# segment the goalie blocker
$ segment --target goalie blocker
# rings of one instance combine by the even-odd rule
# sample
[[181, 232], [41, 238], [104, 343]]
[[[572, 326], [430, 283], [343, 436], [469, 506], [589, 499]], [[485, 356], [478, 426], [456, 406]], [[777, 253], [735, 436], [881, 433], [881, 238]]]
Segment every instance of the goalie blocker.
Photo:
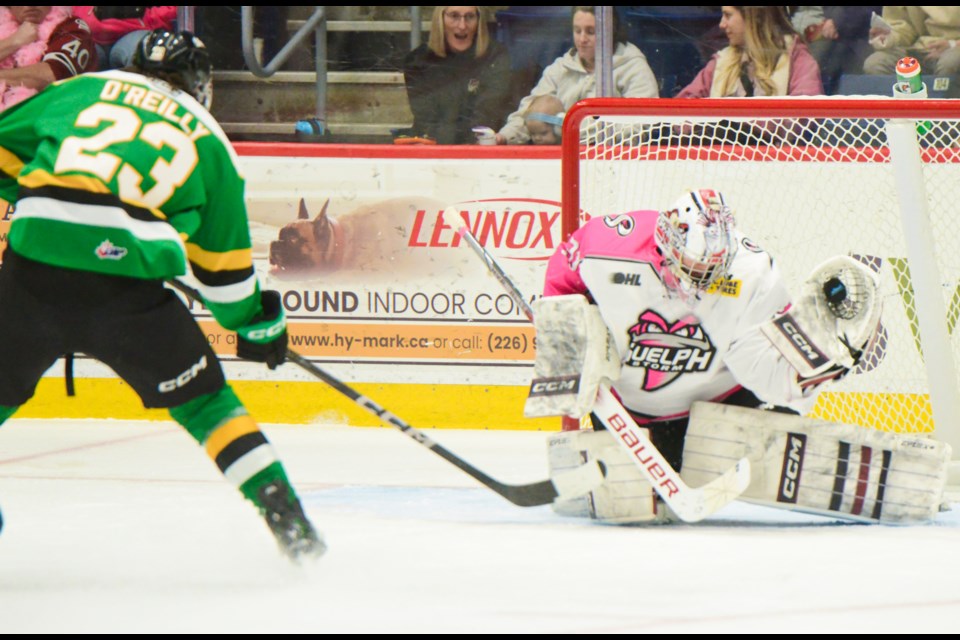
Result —
[[564, 415], [579, 418], [589, 413], [594, 403], [600, 384], [604, 381], [616, 381], [619, 377], [621, 365], [615, 342], [600, 314], [599, 309], [579, 293], [539, 298], [533, 305], [537, 342], [535, 356], [534, 373], [524, 411], [525, 417], [535, 417]]

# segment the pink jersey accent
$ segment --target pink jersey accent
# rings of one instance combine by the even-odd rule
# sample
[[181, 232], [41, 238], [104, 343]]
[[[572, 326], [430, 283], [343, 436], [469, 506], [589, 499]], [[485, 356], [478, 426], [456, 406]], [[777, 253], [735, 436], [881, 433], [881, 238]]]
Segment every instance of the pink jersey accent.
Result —
[[796, 373], [757, 328], [791, 301], [770, 255], [738, 233], [737, 251], [727, 279], [690, 306], [664, 286], [660, 273], [661, 257], [653, 238], [658, 212], [644, 210], [591, 219], [559, 247], [548, 263], [543, 295], [582, 294], [596, 304], [615, 339], [622, 362], [620, 379], [612, 386], [629, 411], [661, 420], [685, 416], [694, 401], [720, 400], [744, 386], [764, 401], [806, 412], [816, 399], [799, 388]]
[[660, 257], [654, 241], [653, 232], [659, 212], [646, 210], [633, 212], [616, 216], [594, 218], [571, 235], [571, 239], [561, 245], [548, 263], [545, 279], [544, 296], [575, 293], [588, 294], [589, 290], [579, 275], [579, 265], [583, 255], [620, 259], [627, 255], [633, 260], [645, 261], [659, 269]]

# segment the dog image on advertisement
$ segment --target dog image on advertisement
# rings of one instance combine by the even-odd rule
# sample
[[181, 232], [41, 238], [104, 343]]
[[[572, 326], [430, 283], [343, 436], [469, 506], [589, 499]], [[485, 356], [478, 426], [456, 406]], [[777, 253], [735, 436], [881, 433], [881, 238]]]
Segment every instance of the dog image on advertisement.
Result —
[[301, 198], [297, 219], [282, 226], [275, 240], [269, 243], [270, 274], [279, 279], [308, 279], [336, 272], [341, 275], [354, 273], [367, 280], [401, 279], [405, 277], [428, 275], [462, 262], [465, 252], [447, 247], [436, 247], [411, 245], [411, 236], [419, 216], [423, 239], [429, 241], [436, 217], [444, 208], [442, 203], [426, 198], [407, 198], [390, 199], [361, 206], [339, 216], [328, 215], [329, 199], [325, 202], [319, 212], [311, 217], [305, 201]]

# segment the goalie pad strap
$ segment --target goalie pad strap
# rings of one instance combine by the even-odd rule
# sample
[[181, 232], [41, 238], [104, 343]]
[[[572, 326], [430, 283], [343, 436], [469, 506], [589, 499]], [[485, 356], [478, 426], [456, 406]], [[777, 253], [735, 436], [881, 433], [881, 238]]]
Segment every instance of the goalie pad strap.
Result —
[[746, 501], [773, 507], [819, 514], [853, 521], [907, 524], [930, 521], [936, 515], [942, 502], [950, 456], [950, 445], [916, 435], [886, 433], [862, 427], [758, 410], [707, 403], [694, 403], [684, 449], [683, 479], [690, 483], [708, 481], [730, 465], [730, 459], [745, 456], [750, 460], [753, 471], [750, 484], [742, 497]]

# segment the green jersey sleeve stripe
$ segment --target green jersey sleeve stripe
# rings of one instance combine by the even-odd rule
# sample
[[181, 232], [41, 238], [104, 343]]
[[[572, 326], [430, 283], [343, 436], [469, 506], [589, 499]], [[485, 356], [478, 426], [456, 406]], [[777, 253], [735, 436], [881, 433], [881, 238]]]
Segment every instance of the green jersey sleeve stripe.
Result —
[[0, 171], [12, 178], [18, 177], [24, 166], [23, 161], [13, 153], [5, 148], [0, 147]]
[[254, 274], [254, 268], [252, 264], [246, 267], [235, 269], [215, 271], [206, 270], [200, 265], [190, 262], [191, 269], [198, 280], [207, 285], [213, 287], [227, 286], [239, 283], [244, 281], [249, 277]]
[[16, 213], [13, 217], [12, 225], [29, 218], [37, 218], [60, 221], [82, 226], [115, 228], [126, 230], [133, 236], [146, 242], [155, 241], [176, 242], [180, 247], [186, 262], [186, 249], [179, 234], [168, 224], [162, 221], [147, 222], [132, 219], [123, 208], [75, 203], [68, 203], [52, 198], [31, 197], [20, 200], [17, 205]]
[[100, 180], [92, 177], [80, 175], [55, 175], [44, 169], [35, 169], [19, 177], [19, 183], [24, 188], [34, 188], [57, 187], [83, 192], [107, 194], [111, 193], [109, 187]]
[[187, 248], [190, 261], [205, 270], [211, 272], [246, 269], [252, 267], [252, 248], [242, 248], [219, 251], [210, 250], [193, 243], [188, 243]]
[[198, 288], [205, 299], [216, 304], [226, 304], [238, 302], [246, 299], [254, 295], [259, 289], [259, 284], [255, 275], [251, 275], [242, 282], [231, 285], [223, 286], [210, 286], [202, 282]]
[[94, 193], [89, 191], [57, 186], [48, 186], [37, 188], [22, 188], [20, 194], [21, 199], [33, 197], [42, 197], [80, 204], [111, 207], [123, 209], [131, 218], [147, 222], [159, 221], [166, 222], [166, 217], [158, 210], [126, 203], [117, 196], [111, 193]]

